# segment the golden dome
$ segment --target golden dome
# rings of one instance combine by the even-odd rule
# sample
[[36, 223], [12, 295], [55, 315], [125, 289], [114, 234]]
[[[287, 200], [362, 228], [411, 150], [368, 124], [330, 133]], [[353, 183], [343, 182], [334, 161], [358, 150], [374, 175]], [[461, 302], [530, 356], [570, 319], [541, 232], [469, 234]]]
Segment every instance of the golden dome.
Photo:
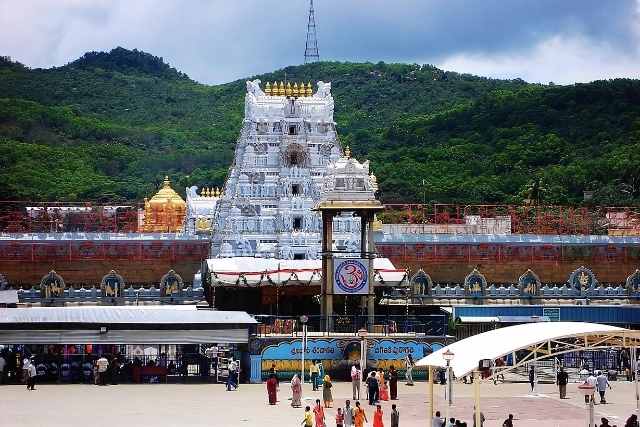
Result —
[[174, 205], [180, 206], [184, 206], [187, 204], [185, 202], [177, 192], [171, 188], [170, 181], [167, 175], [165, 177], [162, 188], [148, 201], [152, 205], [164, 205], [170, 203]]

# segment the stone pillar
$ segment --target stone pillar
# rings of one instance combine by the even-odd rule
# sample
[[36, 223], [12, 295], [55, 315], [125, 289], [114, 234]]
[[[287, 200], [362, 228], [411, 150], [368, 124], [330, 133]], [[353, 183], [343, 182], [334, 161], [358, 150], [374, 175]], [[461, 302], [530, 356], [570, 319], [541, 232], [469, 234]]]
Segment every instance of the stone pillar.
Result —
[[366, 258], [368, 265], [368, 291], [365, 297], [367, 309], [367, 320], [369, 331], [373, 333], [373, 327], [375, 320], [375, 302], [374, 277], [374, 259], [373, 255], [374, 249], [372, 219], [372, 215], [366, 211], [361, 211], [357, 214], [361, 217], [361, 257], [364, 261]]
[[322, 258], [323, 276], [321, 294], [322, 294], [321, 311], [322, 321], [326, 332], [330, 332], [332, 328], [331, 316], [333, 315], [333, 258], [332, 249], [333, 213], [329, 211], [322, 211], [323, 230], [322, 247]]

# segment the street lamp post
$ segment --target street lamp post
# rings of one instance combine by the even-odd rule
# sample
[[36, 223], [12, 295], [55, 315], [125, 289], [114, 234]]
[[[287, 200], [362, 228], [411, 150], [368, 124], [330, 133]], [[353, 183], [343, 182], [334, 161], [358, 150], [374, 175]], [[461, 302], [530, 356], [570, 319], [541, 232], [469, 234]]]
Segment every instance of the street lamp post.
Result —
[[360, 387], [359, 392], [359, 396], [362, 396], [362, 385], [364, 381], [364, 375], [366, 368], [366, 360], [367, 362], [366, 353], [367, 346], [366, 341], [368, 333], [367, 328], [362, 328], [357, 331], [358, 336], [362, 339], [361, 342], [360, 356], [361, 376]]
[[301, 358], [301, 384], [304, 384], [305, 380], [305, 358], [307, 338], [307, 328], [308, 316], [302, 315], [300, 317], [300, 321], [303, 327], [303, 332]]
[[455, 356], [455, 354], [448, 348], [442, 355], [446, 362], [447, 378], [446, 376], [448, 392], [447, 394], [448, 400], [448, 404], [446, 408], [446, 420], [449, 420], [450, 408], [453, 402], [452, 399], [452, 394], [453, 388], [452, 384], [451, 363]]
[[588, 410], [587, 409], [588, 417], [588, 427], [596, 427], [594, 421], [594, 400], [593, 395], [595, 392], [595, 386], [587, 383], [583, 383], [577, 387], [580, 394], [586, 398], [588, 395], [589, 399]]

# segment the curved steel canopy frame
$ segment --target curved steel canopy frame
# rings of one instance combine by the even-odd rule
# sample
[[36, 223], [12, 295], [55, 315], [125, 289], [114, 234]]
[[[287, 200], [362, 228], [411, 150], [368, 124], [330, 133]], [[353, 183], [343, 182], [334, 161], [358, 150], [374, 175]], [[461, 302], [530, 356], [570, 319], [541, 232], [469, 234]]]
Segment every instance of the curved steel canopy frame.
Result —
[[[507, 330], [514, 327], [519, 332], [541, 325], [545, 328], [549, 328], [555, 323], [560, 330], [563, 325], [576, 326], [584, 329], [593, 326], [594, 332], [585, 331], [574, 333], [560, 334], [551, 338], [535, 341], [523, 346], [516, 346], [508, 351], [492, 354], [490, 360], [494, 361], [510, 354], [513, 356], [511, 365], [491, 368], [491, 374], [484, 380], [490, 380], [497, 376], [513, 370], [526, 364], [552, 358], [563, 354], [580, 351], [603, 350], [614, 348], [630, 348], [631, 367], [635, 376], [635, 389], [636, 413], [640, 415], [640, 395], [637, 372], [638, 368], [637, 349], [640, 345], [640, 330], [632, 330], [596, 324], [574, 322], [546, 322], [524, 325], [519, 325], [501, 328], [504, 335], [508, 336]], [[449, 350], [455, 351], [455, 347], [460, 347], [460, 343], [472, 339], [476, 341], [486, 334], [496, 334], [495, 330], [473, 336], [444, 347], [417, 362], [417, 366], [427, 366], [429, 370], [429, 378], [433, 378], [434, 368], [450, 367], [441, 355]], [[479, 385], [480, 379], [478, 368], [480, 361], [487, 359], [484, 354], [480, 357], [474, 356], [475, 368], [458, 373], [457, 378], [472, 374], [475, 380], [475, 401], [476, 407], [480, 407]], [[433, 418], [433, 381], [429, 380], [428, 383], [429, 397], [428, 401], [429, 413]], [[516, 360], [516, 353], [526, 349], [527, 355]], [[482, 344], [474, 343], [475, 348], [482, 348]], [[481, 349], [477, 353], [484, 353]]]

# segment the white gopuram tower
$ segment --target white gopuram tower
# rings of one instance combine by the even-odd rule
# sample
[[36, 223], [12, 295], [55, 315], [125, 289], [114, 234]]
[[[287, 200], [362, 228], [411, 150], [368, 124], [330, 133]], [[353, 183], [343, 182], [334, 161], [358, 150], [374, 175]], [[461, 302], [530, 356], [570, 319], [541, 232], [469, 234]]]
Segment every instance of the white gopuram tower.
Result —
[[[222, 195], [216, 204], [213, 229], [213, 255], [217, 257], [239, 257], [243, 256], [285, 259], [318, 259], [321, 249], [321, 223], [319, 214], [311, 210], [318, 204], [329, 165], [342, 157], [342, 150], [338, 141], [333, 118], [334, 106], [330, 83], [318, 82], [315, 94], [310, 84], [267, 83], [263, 91], [258, 80], [248, 81], [245, 99], [245, 116], [241, 133], [236, 146], [235, 156]], [[342, 215], [334, 219], [334, 248], [358, 251], [360, 240], [360, 220], [350, 215]]]

